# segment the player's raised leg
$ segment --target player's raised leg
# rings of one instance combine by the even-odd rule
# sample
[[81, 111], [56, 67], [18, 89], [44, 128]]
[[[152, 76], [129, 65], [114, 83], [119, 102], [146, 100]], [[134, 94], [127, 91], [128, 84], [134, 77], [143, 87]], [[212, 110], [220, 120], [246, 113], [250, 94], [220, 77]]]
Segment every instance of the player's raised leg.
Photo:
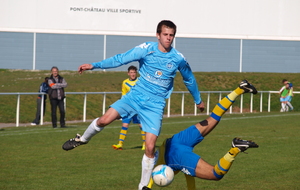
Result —
[[75, 138], [70, 139], [63, 144], [62, 148], [67, 151], [70, 150], [71, 150], [81, 145], [86, 144], [87, 144], [92, 137], [104, 129], [104, 127], [112, 122], [116, 119], [120, 118], [120, 116], [118, 112], [113, 108], [109, 108], [105, 114], [101, 117], [94, 120], [92, 122], [88, 127], [82, 136], [81, 137], [78, 133], [75, 137]]
[[257, 94], [257, 91], [255, 87], [246, 80], [243, 80], [235, 90], [230, 93], [219, 102], [214, 108], [209, 118], [200, 122], [201, 123], [196, 124], [196, 126], [201, 133], [203, 137], [210, 133], [211, 132], [221, 119], [223, 115], [230, 107], [234, 102], [237, 97], [244, 93], [250, 93]]
[[[233, 139], [232, 147], [226, 155], [219, 160], [219, 165], [215, 166], [211, 165], [206, 162], [199, 156], [194, 153], [188, 154], [190, 155], [185, 154], [185, 159], [182, 159], [181, 149], [183, 148], [178, 145], [179, 144], [189, 147], [193, 147], [197, 144], [202, 141], [203, 137], [207, 135], [218, 123], [223, 115], [230, 107], [234, 102], [237, 97], [244, 93], [252, 93], [256, 95], [257, 91], [254, 86], [250, 84], [247, 80], [243, 80], [235, 90], [230, 93], [219, 102], [214, 108], [210, 116], [206, 119], [176, 134], [168, 141], [169, 145], [166, 149], [166, 140], [164, 143], [159, 149], [159, 155], [158, 159], [157, 164], [164, 164], [164, 163], [176, 169], [180, 170], [189, 175], [200, 178], [214, 180], [218, 180], [222, 178], [220, 177], [226, 173], [219, 172], [223, 169], [228, 171], [235, 157], [239, 152], [244, 151], [248, 148], [258, 147], [259, 146], [250, 141], [245, 141], [238, 139]], [[152, 188], [152, 183], [148, 183], [150, 184], [142, 190], [148, 190]], [[194, 182], [192, 185], [187, 182], [188, 186], [188, 189], [194, 189]], [[191, 166], [188, 168], [193, 168], [195, 165], [194, 170], [182, 169], [182, 167], [186, 169], [186, 166]], [[199, 132], [197, 135], [197, 131]]]
[[234, 138], [232, 141], [232, 147], [218, 162], [215, 166], [210, 165], [201, 158], [198, 162], [196, 170], [196, 177], [202, 178], [203, 179], [214, 180], [218, 180], [222, 179], [224, 175], [228, 172], [236, 156], [241, 152], [243, 152], [249, 148], [257, 148], [259, 147], [255, 142], [246, 140], [243, 140], [239, 138]]
[[[232, 142], [232, 147], [226, 154], [226, 155], [219, 160], [217, 165], [213, 166], [204, 161], [202, 158], [199, 159], [196, 170], [196, 176], [200, 178], [214, 180], [220, 180], [228, 171], [232, 163], [239, 152], [243, 152], [249, 148], [257, 148], [258, 146], [257, 144], [251, 141], [242, 140], [238, 138], [234, 138]], [[237, 97], [244, 93], [250, 93], [257, 94], [256, 88], [246, 80], [243, 80], [240, 84], [238, 88], [237, 88], [221, 100], [214, 108], [209, 118], [195, 125], [203, 136], [203, 137], [210, 133], [218, 123], [223, 115], [230, 107], [234, 102]]]

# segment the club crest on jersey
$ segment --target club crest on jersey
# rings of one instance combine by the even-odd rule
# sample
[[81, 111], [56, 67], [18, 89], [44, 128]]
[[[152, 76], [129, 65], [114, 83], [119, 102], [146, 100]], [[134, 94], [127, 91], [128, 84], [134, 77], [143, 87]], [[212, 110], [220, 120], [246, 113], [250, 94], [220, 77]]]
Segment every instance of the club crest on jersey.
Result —
[[159, 71], [159, 70], [155, 72], [155, 76], [157, 77], [161, 77], [163, 73], [161, 72], [163, 71]]
[[172, 69], [173, 65], [172, 63], [168, 63], [167, 66], [168, 69]]

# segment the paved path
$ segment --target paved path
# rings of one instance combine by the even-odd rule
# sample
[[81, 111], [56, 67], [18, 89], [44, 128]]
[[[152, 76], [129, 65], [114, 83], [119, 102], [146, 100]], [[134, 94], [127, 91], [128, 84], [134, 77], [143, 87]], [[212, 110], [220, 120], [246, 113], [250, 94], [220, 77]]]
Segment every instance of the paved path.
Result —
[[[16, 123], [0, 123], [0, 128], [12, 127], [16, 127]], [[19, 123], [19, 126], [17, 127], [25, 127], [32, 126], [31, 123]], [[66, 121], [66, 125], [73, 123], [80, 123], [84, 121], [81, 120], [79, 121]], [[43, 125], [52, 125], [52, 123], [50, 122], [44, 122]], [[93, 120], [87, 120], [86, 122], [90, 123]], [[58, 126], [59, 128], [59, 123]]]

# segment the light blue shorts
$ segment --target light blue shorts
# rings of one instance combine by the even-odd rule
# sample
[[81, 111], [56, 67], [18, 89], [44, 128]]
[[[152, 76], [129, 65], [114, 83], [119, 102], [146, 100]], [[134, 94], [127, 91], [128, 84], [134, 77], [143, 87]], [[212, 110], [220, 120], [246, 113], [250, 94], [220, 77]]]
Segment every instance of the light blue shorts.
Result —
[[166, 104], [163, 97], [147, 95], [148, 94], [138, 92], [134, 87], [129, 92], [120, 99], [111, 105], [110, 107], [114, 108], [120, 115], [123, 118], [130, 118], [137, 114], [140, 121], [141, 126], [142, 124], [142, 130], [153, 134], [157, 136], [160, 134], [163, 115], [164, 108]]
[[280, 102], [288, 101], [291, 102], [292, 98], [291, 96], [287, 96], [284, 98], [280, 98]]
[[125, 123], [130, 124], [131, 122], [131, 121], [135, 124], [140, 124], [140, 120], [139, 120], [137, 115], [133, 116], [132, 118], [128, 118], [126, 117], [122, 118], [122, 123]]
[[204, 138], [199, 131], [194, 125], [174, 135], [172, 138], [168, 139], [166, 144], [165, 159], [166, 164], [171, 167], [174, 171], [181, 171], [186, 174], [195, 177], [196, 175], [196, 169], [198, 162], [201, 157], [193, 152], [193, 150], [194, 146], [201, 142]]

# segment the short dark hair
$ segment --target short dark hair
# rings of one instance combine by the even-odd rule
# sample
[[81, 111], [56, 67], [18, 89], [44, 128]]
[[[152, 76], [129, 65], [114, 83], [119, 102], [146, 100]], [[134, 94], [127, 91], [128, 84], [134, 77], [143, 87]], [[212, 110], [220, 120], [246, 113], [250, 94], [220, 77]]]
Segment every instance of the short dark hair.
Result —
[[165, 26], [169, 28], [174, 29], [174, 34], [175, 36], [176, 32], [177, 27], [176, 26], [172, 21], [168, 20], [163, 20], [158, 23], [156, 33], [160, 34], [162, 31], [162, 26]]
[[47, 80], [50, 78], [48, 77], [43, 78], [46, 80]]
[[50, 71], [52, 71], [52, 69], [56, 69], [59, 70], [58, 67], [54, 66], [53, 66]]
[[283, 83], [289, 81], [287, 79], [283, 79], [282, 82]]
[[134, 70], [137, 71], [137, 67], [136, 67], [132, 65], [129, 67], [128, 68], [128, 73], [130, 70]]

